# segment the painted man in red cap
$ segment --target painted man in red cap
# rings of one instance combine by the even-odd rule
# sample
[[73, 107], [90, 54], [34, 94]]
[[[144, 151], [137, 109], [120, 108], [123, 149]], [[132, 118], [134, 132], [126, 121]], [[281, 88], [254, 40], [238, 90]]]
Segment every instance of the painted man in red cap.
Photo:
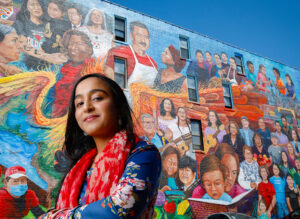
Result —
[[39, 207], [39, 201], [34, 191], [28, 189], [26, 172], [24, 168], [20, 166], [12, 166], [6, 170], [5, 174], [4, 183], [5, 187], [0, 189], [0, 218], [16, 218], [14, 219], [22, 218], [27, 215], [31, 211], [36, 218], [45, 212]]

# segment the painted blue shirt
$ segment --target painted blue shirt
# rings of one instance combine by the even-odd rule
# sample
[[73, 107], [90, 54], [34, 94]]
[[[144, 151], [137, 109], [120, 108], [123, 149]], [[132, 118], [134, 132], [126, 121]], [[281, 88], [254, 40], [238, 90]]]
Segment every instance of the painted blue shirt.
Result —
[[286, 202], [285, 195], [285, 189], [286, 181], [280, 177], [278, 177], [272, 176], [269, 181], [271, 182], [269, 183], [272, 183], [276, 192], [276, 202], [279, 203], [284, 203]]
[[[232, 200], [232, 199], [228, 194], [224, 192], [220, 198], [217, 200], [231, 202]], [[214, 199], [207, 194], [209, 193], [205, 193], [202, 198], [203, 199], [205, 199], [216, 200]]]

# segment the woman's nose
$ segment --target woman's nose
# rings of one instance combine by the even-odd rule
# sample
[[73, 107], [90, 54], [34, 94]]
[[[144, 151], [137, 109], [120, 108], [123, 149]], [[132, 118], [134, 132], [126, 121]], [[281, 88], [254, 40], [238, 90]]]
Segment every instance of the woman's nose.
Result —
[[89, 112], [93, 110], [94, 108], [92, 103], [90, 102], [92, 101], [86, 101], [84, 104], [84, 111]]

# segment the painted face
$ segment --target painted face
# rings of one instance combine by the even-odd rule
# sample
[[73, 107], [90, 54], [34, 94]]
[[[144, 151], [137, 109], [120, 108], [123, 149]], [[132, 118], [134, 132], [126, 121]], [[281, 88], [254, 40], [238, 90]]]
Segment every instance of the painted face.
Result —
[[81, 63], [88, 58], [90, 58], [92, 53], [92, 48], [89, 47], [84, 41], [81, 36], [73, 35], [72, 35], [69, 42], [68, 48], [68, 52], [70, 57], [73, 62], [77, 63]]
[[279, 78], [279, 74], [274, 70], [273, 69], [273, 73], [276, 78]]
[[290, 154], [294, 154], [294, 152], [293, 145], [289, 142], [287, 145], [287, 149], [289, 154], [292, 155]]
[[207, 52], [205, 53], [206, 59], [208, 62], [212, 62], [212, 55], [211, 57], [210, 53]]
[[171, 54], [169, 48], [166, 48], [162, 54], [161, 58], [163, 63], [167, 65], [174, 65], [175, 63]]
[[223, 164], [228, 168], [228, 170], [225, 181], [225, 190], [227, 193], [230, 192], [234, 184], [235, 184], [238, 173], [238, 165], [236, 160], [233, 155], [229, 154], [225, 154], [222, 159], [221, 162]]
[[232, 135], [236, 135], [238, 131], [236, 126], [234, 125], [236, 124], [231, 123], [230, 126], [230, 134]]
[[91, 15], [91, 19], [92, 23], [98, 25], [102, 25], [103, 23], [103, 16], [101, 12], [102, 11], [97, 10], [93, 10], [92, 14]]
[[24, 176], [14, 179], [12, 178], [8, 180], [8, 182], [5, 180], [6, 185], [7, 189], [8, 192], [11, 193], [12, 187], [20, 185], [27, 185], [27, 178]]
[[49, 16], [54, 19], [62, 19], [63, 13], [59, 7], [58, 6], [58, 5], [52, 2], [50, 2], [48, 6], [48, 10], [47, 8], [48, 14]]
[[183, 108], [181, 108], [177, 111], [179, 112], [177, 113], [180, 120], [186, 120], [187, 117], [186, 112]]
[[179, 169], [179, 177], [182, 183], [187, 187], [192, 183], [195, 178], [196, 175], [197, 174], [192, 172], [191, 168], [187, 167], [185, 168]]
[[170, 100], [166, 99], [164, 102], [164, 108], [166, 112], [171, 112], [172, 108], [172, 104], [171, 104]]
[[296, 158], [295, 162], [297, 170], [300, 170], [300, 160], [297, 160]]
[[222, 62], [226, 64], [227, 64], [228, 60], [228, 58], [226, 54], [224, 53], [221, 54]]
[[277, 132], [281, 132], [281, 127], [279, 123], [277, 121], [275, 124], [275, 128]]
[[199, 63], [202, 63], [203, 61], [203, 56], [199, 51], [196, 55], [196, 58]]
[[257, 135], [254, 137], [254, 141], [256, 145], [257, 146], [261, 146], [262, 145], [262, 141], [260, 137]]
[[155, 133], [155, 127], [154, 122], [152, 116], [151, 118], [149, 117], [144, 117], [142, 123], [143, 130], [146, 132], [144, 133], [151, 134]]
[[90, 77], [80, 82], [76, 88], [74, 104], [75, 106], [75, 117], [77, 122], [79, 126], [84, 132], [93, 137], [102, 137], [106, 138], [115, 134], [117, 129], [117, 115], [113, 98], [112, 93], [110, 89], [106, 83], [100, 79], [94, 77]]
[[231, 68], [236, 69], [236, 64], [234, 59], [232, 58], [230, 58], [229, 63]]
[[249, 121], [246, 119], [242, 119], [241, 121], [243, 128], [247, 129], [249, 126]]
[[77, 9], [73, 8], [69, 8], [71, 9], [67, 9], [69, 10], [67, 11], [69, 20], [71, 23], [72, 24], [76, 26], [80, 25], [82, 20], [82, 15], [78, 13]]
[[288, 84], [291, 85], [291, 80], [289, 76], [287, 76], [285, 77]]
[[209, 196], [214, 199], [219, 199], [222, 195], [224, 192], [224, 181], [222, 173], [220, 170], [214, 170], [216, 171], [211, 171], [204, 174], [202, 178], [204, 188]]
[[266, 126], [265, 125], [264, 121], [262, 120], [264, 119], [259, 119], [258, 121], [258, 125], [260, 129], [264, 131]]
[[4, 57], [7, 61], [5, 64], [9, 63], [7, 62], [15, 61], [19, 60], [20, 52], [21, 52], [21, 48], [18, 36], [16, 32], [14, 31], [11, 33], [6, 35], [3, 40], [4, 41], [0, 42], [0, 56]]
[[217, 120], [216, 116], [214, 112], [209, 112], [209, 121], [213, 124], [214, 124], [218, 121]]
[[288, 160], [286, 153], [282, 152], [281, 155], [281, 157], [283, 162], [287, 162]]
[[279, 176], [280, 170], [279, 172], [279, 168], [275, 165], [273, 165], [273, 170], [274, 176]]
[[163, 167], [166, 172], [167, 172], [168, 176], [172, 177], [177, 172], [178, 168], [178, 161], [177, 156], [174, 152], [174, 154], [169, 154], [166, 156], [164, 161], [163, 162]]
[[265, 67], [263, 65], [260, 70], [262, 74], [265, 74], [266, 72]]
[[10, 6], [12, 2], [12, 0], [0, 0], [0, 6]]
[[259, 209], [260, 207], [260, 212], [266, 212], [267, 207], [266, 207], [265, 203], [261, 202], [260, 201]]
[[298, 139], [297, 134], [295, 130], [292, 130], [292, 137], [295, 142], [299, 140]]
[[138, 26], [134, 26], [133, 33], [130, 33], [130, 39], [131, 37], [133, 47], [143, 51], [144, 53], [149, 47], [150, 39], [149, 34], [147, 30], [147, 29]]
[[253, 64], [249, 64], [248, 67], [248, 69], [250, 73], [254, 73], [254, 68]]
[[216, 61], [217, 66], [219, 66], [223, 63], [222, 62], [219, 56], [218, 55], [214, 55], [215, 63]]
[[274, 146], [278, 145], [278, 138], [274, 136], [272, 138], [271, 136], [271, 141]]
[[281, 121], [282, 123], [282, 124], [284, 127], [287, 126], [287, 120], [284, 118], [283, 117]]
[[246, 149], [244, 153], [245, 160], [249, 163], [251, 163], [252, 159], [253, 159], [253, 155], [251, 151], [247, 149]]
[[38, 0], [28, 0], [27, 4], [27, 8], [30, 14], [30, 16], [39, 17], [43, 15], [43, 11], [41, 6]]
[[263, 167], [260, 171], [261, 176], [263, 180], [267, 180], [268, 178], [268, 174], [266, 169], [264, 168]]
[[289, 174], [286, 179], [287, 183], [289, 187], [294, 187], [294, 180], [293, 179]]

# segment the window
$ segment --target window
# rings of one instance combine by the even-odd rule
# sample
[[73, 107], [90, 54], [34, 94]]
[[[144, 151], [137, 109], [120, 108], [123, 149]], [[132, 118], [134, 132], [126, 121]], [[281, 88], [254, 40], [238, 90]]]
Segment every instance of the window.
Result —
[[180, 40], [180, 50], [181, 58], [188, 59], [189, 59], [189, 45], [188, 38], [180, 36], [179, 38]]
[[226, 108], [230, 108], [233, 109], [233, 102], [232, 95], [231, 84], [227, 82], [223, 82], [222, 84], [223, 90], [223, 94], [225, 106]]
[[117, 58], [115, 56], [114, 61], [114, 73], [115, 71], [114, 77], [115, 81], [121, 88], [125, 88], [126, 86], [126, 61], [125, 59]]
[[202, 131], [201, 122], [200, 120], [196, 120], [192, 119], [191, 122], [192, 139], [193, 146], [193, 150], [204, 150], [202, 135]]
[[115, 40], [116, 40], [124, 42], [126, 41], [126, 36], [125, 27], [126, 22], [124, 18], [116, 17], [115, 18]]
[[241, 54], [237, 53], [235, 53], [235, 59], [237, 68], [238, 74], [243, 75], [245, 75], [245, 73], [243, 65], [243, 56]]
[[188, 92], [189, 101], [198, 102], [197, 92], [197, 88], [196, 77], [192, 76], [187, 76]]

